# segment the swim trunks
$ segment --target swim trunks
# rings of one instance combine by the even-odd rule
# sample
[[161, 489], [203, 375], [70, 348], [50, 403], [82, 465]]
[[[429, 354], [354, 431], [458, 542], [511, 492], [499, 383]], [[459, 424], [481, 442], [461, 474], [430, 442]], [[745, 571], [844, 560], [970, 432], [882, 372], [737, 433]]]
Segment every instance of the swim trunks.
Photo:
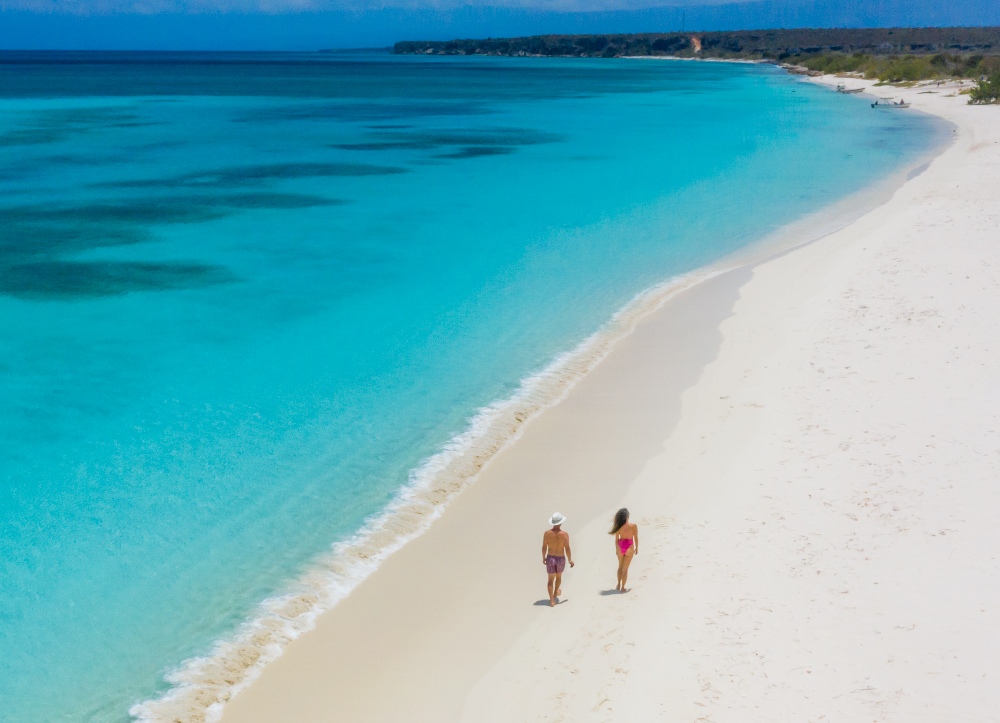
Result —
[[546, 567], [548, 574], [560, 574], [564, 572], [566, 561], [565, 556], [558, 556], [548, 555], [546, 558]]

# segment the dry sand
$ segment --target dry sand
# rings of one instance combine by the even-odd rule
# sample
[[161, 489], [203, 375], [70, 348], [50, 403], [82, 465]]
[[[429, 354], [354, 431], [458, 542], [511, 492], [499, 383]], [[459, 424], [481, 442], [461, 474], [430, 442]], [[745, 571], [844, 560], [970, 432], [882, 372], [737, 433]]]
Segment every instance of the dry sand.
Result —
[[[891, 91], [956, 124], [956, 142], [884, 204], [837, 233], [767, 261], [720, 275], [679, 295], [645, 320], [557, 405], [539, 414], [422, 536], [399, 551], [227, 706], [223, 721], [611, 721], [958, 721], [997, 720], [1000, 701], [1000, 509], [997, 356], [1000, 352], [1000, 107], [970, 107], [949, 88]], [[577, 566], [565, 575], [563, 603], [547, 608], [539, 545], [548, 514], [557, 509], [567, 515]], [[612, 594], [616, 561], [607, 528], [616, 507], [628, 505], [642, 535], [627, 594]]]

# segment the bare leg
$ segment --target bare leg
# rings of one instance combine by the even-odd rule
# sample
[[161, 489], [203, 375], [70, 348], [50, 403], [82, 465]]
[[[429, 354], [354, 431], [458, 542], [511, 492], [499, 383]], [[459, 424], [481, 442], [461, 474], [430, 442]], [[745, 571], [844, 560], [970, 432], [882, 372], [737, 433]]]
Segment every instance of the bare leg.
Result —
[[557, 575], [553, 574], [548, 574], [548, 580], [547, 587], [550, 603], [550, 607], [554, 607], [556, 603], [555, 584]]
[[561, 577], [562, 577], [561, 573], [557, 573], [555, 580], [555, 589], [556, 587], [555, 594], [556, 598], [562, 594], [561, 587]]
[[617, 579], [616, 584], [616, 590], [621, 590], [623, 586], [622, 579], [624, 560], [624, 556], [619, 551], [617, 554], [618, 562], [618, 566], [616, 576]]
[[627, 592], [626, 583], [627, 582], [628, 570], [631, 562], [634, 555], [623, 555], [620, 577], [621, 581], [621, 586], [620, 588], [622, 592]]

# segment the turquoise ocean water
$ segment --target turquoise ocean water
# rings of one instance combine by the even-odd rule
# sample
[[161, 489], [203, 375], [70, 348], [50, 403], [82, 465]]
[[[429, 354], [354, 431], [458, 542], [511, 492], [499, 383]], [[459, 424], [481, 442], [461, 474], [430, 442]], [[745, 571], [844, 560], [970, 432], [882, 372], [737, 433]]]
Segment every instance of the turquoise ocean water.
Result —
[[396, 57], [386, 54], [6, 54], [0, 54], [0, 597], [0, 719], [14, 721], [122, 721], [134, 703], [164, 694], [164, 675], [192, 656], [205, 656], [255, 610], [391, 502], [419, 464], [447, 444], [485, 404], [510, 397], [520, 382], [596, 331], [642, 289], [707, 264], [912, 162], [940, 139], [941, 128], [916, 114], [872, 111], [864, 98], [837, 96], [765, 66], [660, 61]]

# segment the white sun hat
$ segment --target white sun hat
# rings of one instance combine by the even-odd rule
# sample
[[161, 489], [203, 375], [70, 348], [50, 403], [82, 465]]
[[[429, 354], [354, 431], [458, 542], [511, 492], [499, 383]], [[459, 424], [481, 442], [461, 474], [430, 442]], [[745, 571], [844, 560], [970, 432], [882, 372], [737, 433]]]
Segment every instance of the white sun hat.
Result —
[[555, 512], [549, 519], [549, 524], [555, 526], [563, 524], [567, 518], [559, 512]]

